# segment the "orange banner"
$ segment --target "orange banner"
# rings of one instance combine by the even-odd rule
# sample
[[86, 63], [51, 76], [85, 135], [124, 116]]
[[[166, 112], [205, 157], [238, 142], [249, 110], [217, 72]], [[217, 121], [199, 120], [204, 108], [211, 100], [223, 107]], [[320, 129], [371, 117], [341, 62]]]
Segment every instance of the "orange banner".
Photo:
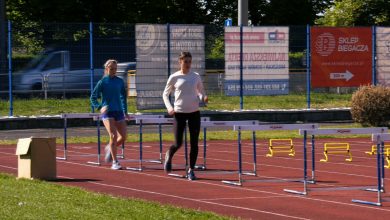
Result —
[[312, 87], [356, 87], [362, 85], [371, 84], [372, 80], [372, 33], [371, 28], [367, 27], [339, 28], [317, 27], [311, 27], [311, 83]]

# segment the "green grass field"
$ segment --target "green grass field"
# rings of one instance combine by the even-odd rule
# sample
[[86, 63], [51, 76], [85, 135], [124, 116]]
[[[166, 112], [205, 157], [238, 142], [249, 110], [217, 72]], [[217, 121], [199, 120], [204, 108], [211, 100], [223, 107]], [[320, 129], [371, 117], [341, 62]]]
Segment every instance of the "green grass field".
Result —
[[167, 219], [229, 219], [212, 213], [211, 213], [173, 207], [166, 205], [134, 199], [117, 198], [112, 196], [88, 192], [75, 187], [69, 187], [44, 181], [16, 179], [13, 175], [0, 174], [0, 219], [84, 219]]
[[[89, 99], [86, 97], [84, 98], [57, 99], [51, 98], [47, 99], [47, 100], [34, 98], [32, 99], [22, 99], [16, 98], [13, 103], [14, 115], [18, 116], [22, 115], [26, 116], [35, 115], [52, 115], [64, 113], [74, 113], [91, 112], [91, 109]], [[259, 109], [301, 109], [307, 107], [305, 94], [290, 94], [292, 95], [269, 96], [248, 96], [244, 97], [244, 109], [248, 110]], [[311, 105], [312, 109], [342, 107], [349, 107], [350, 105], [351, 94], [312, 93], [311, 98]], [[232, 97], [216, 95], [210, 95], [209, 99], [210, 99], [208, 106], [205, 110], [238, 110], [240, 101], [239, 97]], [[0, 101], [0, 115], [8, 115], [9, 111], [9, 101]], [[128, 98], [128, 112], [137, 112], [135, 98]], [[165, 111], [165, 109], [161, 109], [153, 111]], [[151, 112], [151, 110], [146, 111], [139, 111], [142, 112]]]

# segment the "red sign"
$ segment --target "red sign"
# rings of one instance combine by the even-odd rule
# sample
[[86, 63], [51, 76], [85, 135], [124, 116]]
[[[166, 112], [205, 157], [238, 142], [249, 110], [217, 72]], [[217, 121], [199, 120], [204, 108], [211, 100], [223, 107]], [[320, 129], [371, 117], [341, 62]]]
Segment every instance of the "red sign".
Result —
[[372, 35], [371, 28], [367, 27], [337, 28], [311, 27], [311, 80], [312, 87], [355, 87], [367, 84], [371, 84], [372, 80]]

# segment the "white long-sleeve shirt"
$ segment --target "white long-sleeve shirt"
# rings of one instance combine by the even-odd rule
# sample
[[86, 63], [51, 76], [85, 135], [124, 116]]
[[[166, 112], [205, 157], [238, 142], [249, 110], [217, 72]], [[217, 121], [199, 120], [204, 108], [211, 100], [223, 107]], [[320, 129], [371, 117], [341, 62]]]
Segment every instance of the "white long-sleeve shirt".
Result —
[[[199, 110], [199, 101], [205, 97], [205, 92], [203, 84], [200, 76], [198, 73], [190, 71], [186, 74], [184, 74], [180, 71], [178, 71], [171, 75], [170, 75], [163, 93], [163, 99], [166, 107], [169, 112], [172, 108], [175, 112], [188, 113], [195, 112]], [[174, 107], [170, 104], [169, 96], [174, 90], [174, 97], [175, 95]]]

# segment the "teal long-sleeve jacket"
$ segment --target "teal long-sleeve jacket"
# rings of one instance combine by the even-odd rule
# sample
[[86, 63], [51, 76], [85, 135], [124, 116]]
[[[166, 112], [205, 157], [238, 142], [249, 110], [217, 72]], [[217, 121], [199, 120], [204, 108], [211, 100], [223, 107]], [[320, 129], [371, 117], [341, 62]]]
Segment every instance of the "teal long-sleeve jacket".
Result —
[[[97, 83], [90, 97], [91, 105], [99, 110], [104, 106], [108, 106], [108, 111], [122, 111], [127, 115], [127, 99], [125, 87], [124, 83], [122, 79], [116, 76], [113, 77], [105, 76]], [[99, 102], [99, 98], [101, 98], [101, 102]]]

